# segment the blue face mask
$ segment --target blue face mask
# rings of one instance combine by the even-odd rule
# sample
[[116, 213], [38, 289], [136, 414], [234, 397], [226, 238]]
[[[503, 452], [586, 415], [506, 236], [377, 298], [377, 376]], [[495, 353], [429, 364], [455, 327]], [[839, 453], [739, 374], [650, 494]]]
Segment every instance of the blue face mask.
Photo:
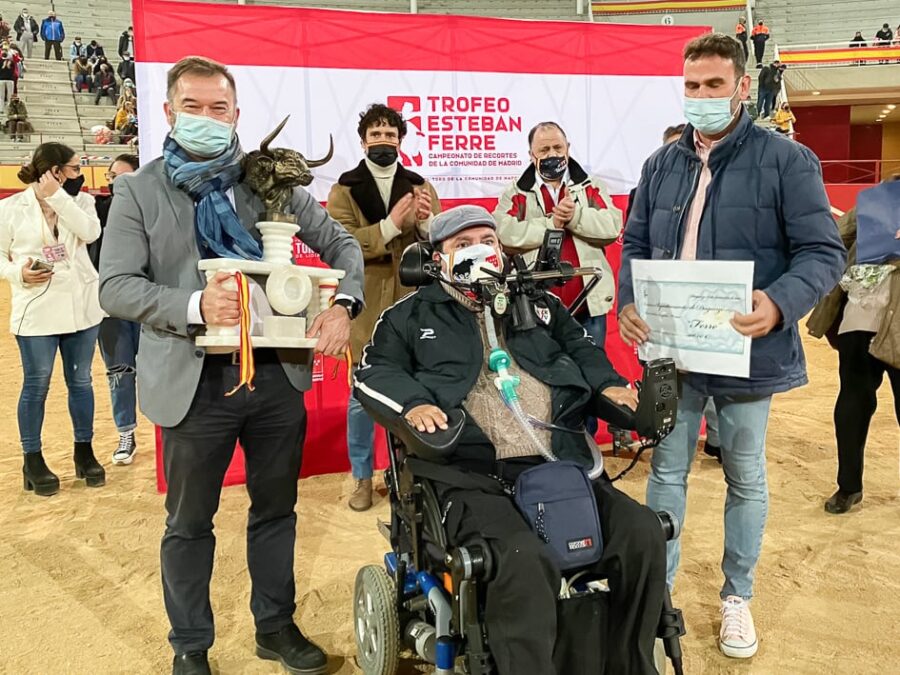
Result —
[[212, 158], [221, 155], [230, 147], [234, 134], [234, 125], [216, 120], [206, 116], [177, 112], [175, 124], [170, 135], [184, 150], [193, 155], [204, 158]]
[[737, 111], [731, 111], [731, 102], [740, 89], [740, 83], [731, 96], [722, 98], [698, 98], [684, 97], [684, 104], [685, 117], [692, 126], [702, 134], [711, 135], [718, 134], [727, 128], [734, 118]]

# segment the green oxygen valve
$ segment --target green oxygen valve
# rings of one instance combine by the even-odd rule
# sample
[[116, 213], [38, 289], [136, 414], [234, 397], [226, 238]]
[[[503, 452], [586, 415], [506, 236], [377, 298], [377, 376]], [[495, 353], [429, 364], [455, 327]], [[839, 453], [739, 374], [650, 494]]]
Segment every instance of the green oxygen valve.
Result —
[[510, 403], [519, 399], [516, 389], [520, 383], [520, 378], [509, 373], [508, 369], [511, 363], [510, 356], [503, 350], [498, 348], [494, 348], [489, 355], [488, 366], [491, 371], [498, 373], [498, 377], [494, 379], [494, 383], [506, 401]]

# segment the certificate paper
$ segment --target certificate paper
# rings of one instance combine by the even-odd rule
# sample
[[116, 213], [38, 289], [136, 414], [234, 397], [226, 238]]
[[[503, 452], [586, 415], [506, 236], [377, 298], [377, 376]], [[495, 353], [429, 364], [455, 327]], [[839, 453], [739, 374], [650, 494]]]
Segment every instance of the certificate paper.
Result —
[[679, 371], [749, 378], [751, 339], [740, 334], [729, 323], [735, 313], [745, 314], [751, 312], [752, 298], [753, 261], [711, 261], [631, 260], [635, 302], [638, 313], [651, 329], [649, 341], [639, 347], [639, 357], [646, 361], [666, 357], [673, 358]]

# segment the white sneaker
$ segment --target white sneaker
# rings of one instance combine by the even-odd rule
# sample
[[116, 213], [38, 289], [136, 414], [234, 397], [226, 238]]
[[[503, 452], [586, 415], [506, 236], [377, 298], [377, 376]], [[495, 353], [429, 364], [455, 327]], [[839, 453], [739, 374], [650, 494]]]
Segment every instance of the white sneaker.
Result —
[[753, 620], [749, 606], [749, 602], [740, 597], [734, 596], [728, 596], [722, 603], [721, 607], [722, 619], [719, 640], [720, 649], [726, 656], [734, 658], [750, 658], [757, 652], [758, 642]]
[[112, 460], [114, 465], [130, 465], [133, 461], [137, 445], [133, 431], [119, 434], [119, 444], [113, 454]]

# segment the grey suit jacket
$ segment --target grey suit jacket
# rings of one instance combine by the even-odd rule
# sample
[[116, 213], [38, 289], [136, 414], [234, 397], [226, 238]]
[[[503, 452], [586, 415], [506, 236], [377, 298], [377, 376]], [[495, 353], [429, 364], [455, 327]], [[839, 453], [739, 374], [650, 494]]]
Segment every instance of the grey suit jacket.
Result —
[[[203, 366], [205, 351], [194, 344], [195, 327], [188, 326], [187, 315], [190, 296], [205, 287], [205, 276], [196, 268], [200, 257], [194, 222], [195, 204], [189, 195], [177, 189], [165, 174], [163, 160], [155, 160], [135, 173], [117, 178], [100, 259], [100, 304], [111, 316], [142, 323], [137, 372], [140, 406], [146, 416], [163, 427], [173, 427], [183, 420], [191, 406]], [[302, 188], [295, 188], [291, 211], [299, 217], [299, 238], [319, 254], [328, 265], [346, 272], [337, 291], [363, 301], [363, 259], [359, 243]], [[279, 358], [292, 385], [302, 392], [311, 386], [311, 353], [279, 350]], [[247, 185], [240, 183], [233, 188], [237, 217], [258, 240], [261, 236], [255, 226], [264, 207]]]

